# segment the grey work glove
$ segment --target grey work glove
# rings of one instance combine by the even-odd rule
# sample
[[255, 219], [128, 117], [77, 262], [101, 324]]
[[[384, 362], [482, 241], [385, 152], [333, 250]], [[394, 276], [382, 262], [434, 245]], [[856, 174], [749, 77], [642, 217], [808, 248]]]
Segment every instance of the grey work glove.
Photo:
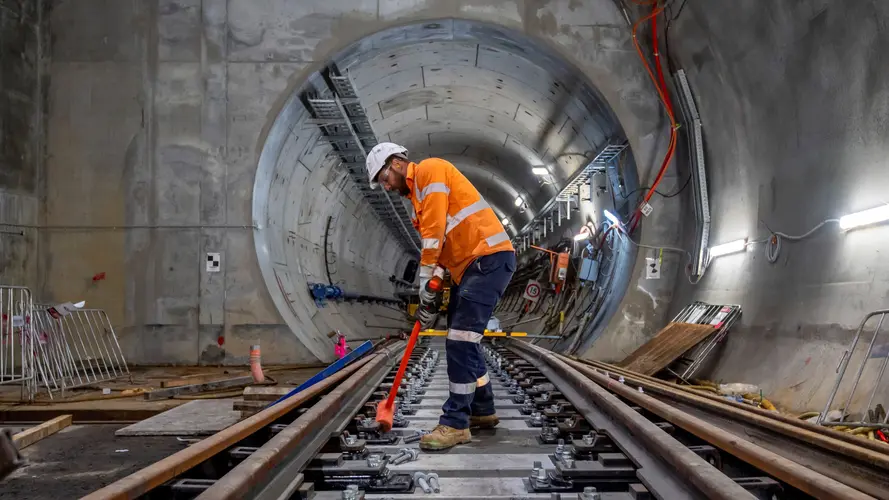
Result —
[[431, 307], [436, 305], [440, 305], [441, 292], [436, 292], [426, 289], [425, 283], [424, 285], [420, 287], [419, 294], [420, 305], [427, 305]]
[[442, 290], [435, 291], [428, 288], [432, 275], [442, 279], [444, 273], [444, 269], [440, 267], [436, 266], [431, 276], [420, 278], [419, 297], [420, 304], [417, 310], [416, 317], [420, 323], [423, 330], [431, 329], [435, 324], [442, 301]]
[[428, 330], [433, 328], [438, 318], [438, 313], [428, 309], [421, 305], [416, 311], [416, 319], [420, 322], [421, 330]]
[[420, 321], [422, 330], [427, 330], [433, 328], [436, 322], [442, 299], [442, 291], [437, 292], [427, 289], [425, 285], [420, 288], [419, 296], [420, 303], [415, 317]]

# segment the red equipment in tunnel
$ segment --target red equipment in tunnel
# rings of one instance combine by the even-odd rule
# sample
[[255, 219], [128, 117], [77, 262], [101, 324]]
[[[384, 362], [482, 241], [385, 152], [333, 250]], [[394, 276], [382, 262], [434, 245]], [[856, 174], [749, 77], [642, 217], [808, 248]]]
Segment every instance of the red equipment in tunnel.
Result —
[[561, 289], [564, 284], [567, 274], [570, 257], [567, 252], [556, 252], [543, 248], [532, 245], [532, 248], [548, 253], [550, 257], [551, 267], [549, 277], [550, 282], [555, 286], [555, 292], [560, 293]]

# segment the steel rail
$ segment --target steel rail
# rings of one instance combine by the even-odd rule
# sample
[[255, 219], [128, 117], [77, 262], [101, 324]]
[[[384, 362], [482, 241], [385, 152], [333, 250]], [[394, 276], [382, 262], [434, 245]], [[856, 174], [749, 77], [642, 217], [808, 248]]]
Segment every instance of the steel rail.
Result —
[[889, 476], [885, 471], [870, 466], [859, 461], [851, 460], [841, 455], [828, 452], [805, 441], [784, 435], [778, 432], [768, 431], [730, 417], [723, 416], [691, 404], [649, 393], [653, 397], [687, 414], [692, 415], [718, 428], [725, 434], [733, 435], [813, 471], [875, 498], [889, 500]]
[[299, 474], [311, 458], [333, 437], [339, 436], [353, 417], [386, 375], [396, 359], [392, 354], [404, 349], [405, 343], [400, 342], [374, 355], [368, 362], [291, 424], [262, 446], [196, 498], [200, 500], [231, 500], [249, 498], [289, 498], [301, 482]]
[[143, 495], [205, 461], [222, 452], [265, 427], [353, 374], [373, 358], [369, 357], [355, 362], [339, 372], [307, 389], [280, 403], [264, 410], [151, 465], [87, 495], [84, 500], [130, 499]]
[[[536, 365], [544, 375], [564, 382], [557, 385], [563, 393], [587, 418], [593, 417], [591, 423], [598, 429], [608, 432], [617, 446], [642, 467], [639, 478], [653, 494], [662, 499], [685, 498], [702, 498], [731, 500], [756, 498], [752, 494], [698, 455], [616, 397], [556, 357], [554, 353], [524, 342], [514, 341], [506, 345], [514, 348], [514, 352], [528, 354], [527, 360]], [[597, 406], [609, 414], [606, 418], [588, 413], [590, 409]], [[599, 428], [608, 423], [609, 418], [613, 422], [609, 428]], [[648, 450], [640, 449], [638, 443], [643, 443]]]
[[624, 376], [626, 380], [632, 380], [645, 389], [670, 395], [690, 402], [694, 401], [712, 408], [716, 411], [774, 430], [791, 433], [807, 441], [827, 449], [884, 469], [889, 470], [889, 445], [860, 438], [848, 433], [838, 431], [783, 414], [728, 400], [715, 394], [671, 383], [606, 363], [581, 359], [575, 356], [568, 356], [573, 360], [615, 374]]
[[862, 499], [872, 499], [873, 497], [830, 478], [724, 430], [652, 397], [613, 380], [590, 367], [560, 355], [550, 354], [557, 360], [575, 369], [603, 388], [611, 391], [723, 450], [800, 490], [817, 498], [851, 500]]
[[[889, 462], [889, 445], [859, 438], [845, 432], [838, 431], [779, 413], [766, 410], [745, 404], [733, 402], [709, 392], [702, 391], [679, 385], [673, 385], [659, 379], [627, 370], [611, 364], [581, 359], [576, 356], [568, 356], [573, 360], [597, 368], [612, 372], [630, 376], [649, 382], [676, 389], [742, 410], [753, 414], [762, 416], [841, 441], [885, 455], [885, 458], [877, 458], [872, 455], [867, 455], [875, 460], [873, 464], [882, 467]], [[862, 455], [861, 459], [869, 462], [871, 458], [866, 458]]]

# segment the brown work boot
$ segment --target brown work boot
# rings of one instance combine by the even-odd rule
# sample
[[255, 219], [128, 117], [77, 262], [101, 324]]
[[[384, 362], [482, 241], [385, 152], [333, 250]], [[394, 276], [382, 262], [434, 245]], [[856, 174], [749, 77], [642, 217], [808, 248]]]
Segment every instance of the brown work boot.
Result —
[[448, 449], [457, 445], [471, 442], [471, 435], [469, 429], [457, 429], [443, 425], [439, 425], [431, 432], [423, 436], [420, 441], [419, 447], [424, 450], [428, 450], [432, 451]]
[[499, 419], [495, 413], [494, 415], [482, 416], [470, 416], [470, 428], [490, 429], [496, 427], [499, 423]]

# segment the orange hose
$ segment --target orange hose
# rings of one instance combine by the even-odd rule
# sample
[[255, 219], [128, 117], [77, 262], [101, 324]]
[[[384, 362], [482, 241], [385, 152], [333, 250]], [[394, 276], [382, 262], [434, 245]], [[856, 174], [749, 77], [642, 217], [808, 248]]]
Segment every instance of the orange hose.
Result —
[[[656, 61], [656, 67], [659, 85], [663, 89], [667, 89], [667, 87], [662, 68], [660, 54], [658, 39], [657, 20], [657, 16], [652, 17], [652, 38], [653, 54]], [[665, 90], [665, 95], [667, 99], [666, 104], [671, 114], [673, 111], [672, 101], [669, 94]]]
[[[638, 20], [633, 27], [633, 41], [636, 51], [657, 91], [659, 97], [665, 109], [670, 120], [671, 132], [670, 141], [667, 152], [656, 178], [643, 200], [638, 206], [631, 219], [628, 232], [632, 233], [640, 219], [642, 205], [649, 202], [662, 179], [675, 151], [677, 136], [676, 130], [678, 126], [667, 93], [666, 85], [662, 87], [650, 65], [645, 57], [638, 40], [638, 28], [644, 22], [655, 17], [664, 11], [664, 6], [658, 7], [656, 3], [639, 5], [653, 5], [652, 13]], [[658, 73], [662, 73], [659, 54], [655, 46], [655, 61]], [[657, 36], [653, 33], [653, 42], [657, 44]]]

